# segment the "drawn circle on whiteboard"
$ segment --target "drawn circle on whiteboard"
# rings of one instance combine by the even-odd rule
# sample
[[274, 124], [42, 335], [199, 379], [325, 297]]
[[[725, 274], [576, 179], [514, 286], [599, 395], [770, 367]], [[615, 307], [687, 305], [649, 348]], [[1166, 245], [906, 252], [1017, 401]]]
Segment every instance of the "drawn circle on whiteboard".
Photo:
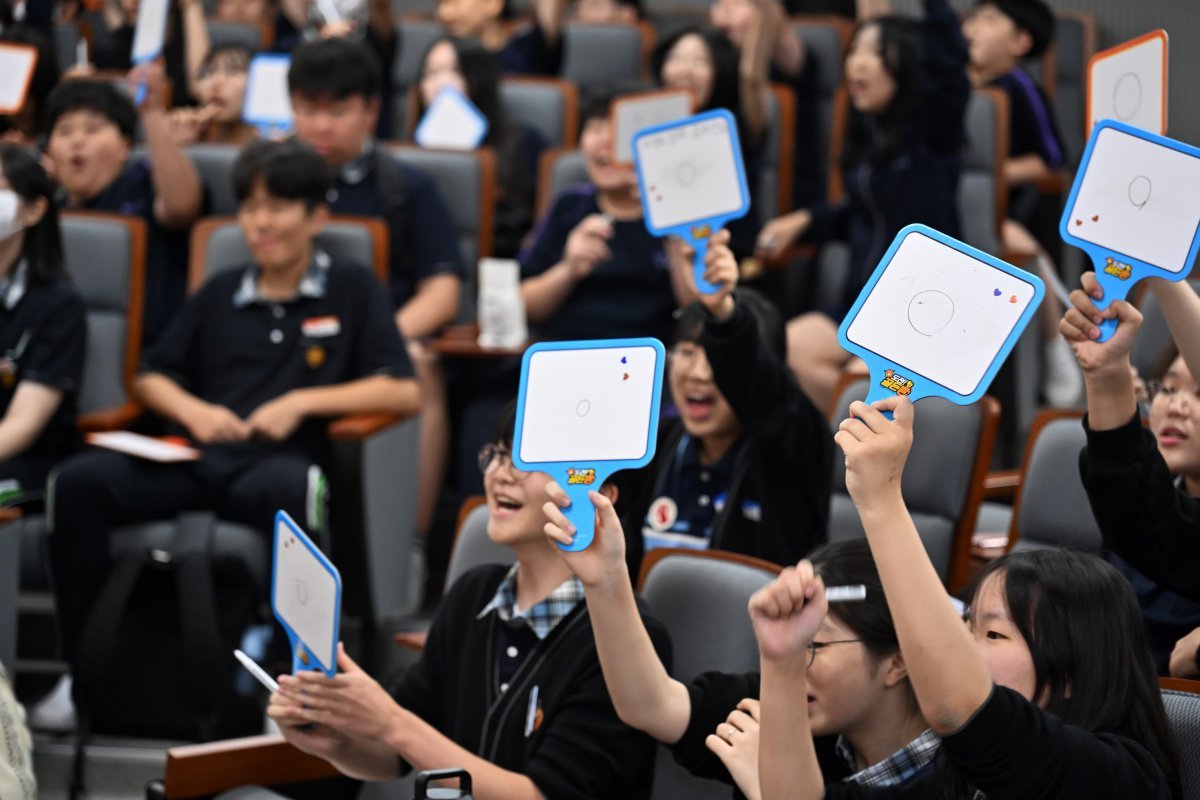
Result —
[[1137, 175], [1130, 183], [1127, 190], [1127, 195], [1130, 203], [1140, 211], [1146, 205], [1150, 198], [1152, 190], [1152, 183], [1149, 178], [1143, 175]]
[[296, 596], [297, 602], [301, 605], [305, 605], [309, 598], [309, 591], [305, 582], [301, 580], [297, 579], [295, 583]]
[[1137, 74], [1130, 72], [1121, 76], [1113, 90], [1113, 107], [1114, 113], [1118, 119], [1124, 122], [1129, 122], [1138, 114], [1142, 101], [1142, 87], [1140, 78]]
[[945, 328], [954, 317], [955, 309], [954, 302], [947, 293], [937, 290], [925, 290], [915, 295], [910, 301], [908, 308], [908, 319], [911, 326], [916, 332], [927, 337], [931, 337]]
[[582, 418], [587, 416], [590, 411], [591, 406], [589, 400], [583, 398], [577, 405], [575, 410], [578, 417]]
[[696, 166], [690, 161], [684, 161], [677, 166], [676, 173], [677, 180], [679, 185], [684, 187], [692, 185], [695, 181], [698, 174]]

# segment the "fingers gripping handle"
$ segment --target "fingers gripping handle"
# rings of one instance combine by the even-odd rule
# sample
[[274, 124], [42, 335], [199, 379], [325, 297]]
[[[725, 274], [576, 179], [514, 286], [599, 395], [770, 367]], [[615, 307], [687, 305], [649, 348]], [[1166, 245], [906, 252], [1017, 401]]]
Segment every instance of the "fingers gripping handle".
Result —
[[[576, 529], [572, 543], [568, 545], [558, 544], [561, 549], [570, 552], [578, 552], [586, 549], [594, 539], [596, 508], [588, 496], [591, 486], [572, 485], [562, 487], [572, 502], [570, 506], [562, 510], [563, 514]], [[594, 486], [598, 486], [600, 482], [598, 478]]]
[[[1126, 295], [1126, 287], [1117, 281], [1107, 279], [1107, 276], [1103, 274], [1104, 265], [1097, 262], [1096, 269], [1097, 278], [1103, 289], [1104, 294], [1101, 299], [1092, 298], [1097, 310], [1104, 311], [1116, 300], [1123, 299]], [[1112, 338], [1118, 326], [1118, 319], [1105, 319], [1097, 325], [1100, 333], [1097, 341], [1105, 342]]]
[[[870, 387], [865, 402], [869, 405], [881, 400], [894, 396], [896, 393], [885, 388], [880, 381], [876, 380], [872, 376]], [[887, 420], [893, 420], [893, 412], [885, 410], [880, 412]]]

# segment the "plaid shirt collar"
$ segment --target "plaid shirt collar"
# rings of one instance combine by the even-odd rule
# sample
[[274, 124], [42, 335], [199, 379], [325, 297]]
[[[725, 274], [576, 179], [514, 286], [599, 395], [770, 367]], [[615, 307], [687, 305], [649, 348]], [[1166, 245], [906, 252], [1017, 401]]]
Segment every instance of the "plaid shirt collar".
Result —
[[492, 599], [477, 615], [478, 620], [495, 611], [501, 620], [510, 624], [523, 621], [540, 640], [544, 640], [554, 628], [560, 622], [584, 599], [583, 585], [577, 577], [573, 576], [561, 584], [534, 607], [517, 612], [516, 603], [518, 565], [514, 564], [501, 583]]
[[[321, 298], [325, 296], [329, 270], [332, 264], [331, 257], [314, 245], [312, 261], [298, 285], [294, 299], [302, 297], [313, 298]], [[256, 303], [266, 302], [260, 292], [257, 281], [259, 269], [255, 264], [251, 264], [246, 270], [233, 298], [234, 307], [240, 309]]]
[[[941, 739], [930, 729], [926, 729], [922, 734], [886, 759], [852, 774], [844, 781], [870, 787], [882, 787], [903, 784], [931, 764], [941, 745]], [[837, 753], [852, 770], [855, 765], [855, 756], [853, 748], [845, 738], [839, 737], [836, 744]]]

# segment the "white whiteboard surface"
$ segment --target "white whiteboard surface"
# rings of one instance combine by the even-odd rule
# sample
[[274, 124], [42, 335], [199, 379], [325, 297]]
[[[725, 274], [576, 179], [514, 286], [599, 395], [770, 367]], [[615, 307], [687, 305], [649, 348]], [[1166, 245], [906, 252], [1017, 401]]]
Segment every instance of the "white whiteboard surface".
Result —
[[647, 195], [648, 221], [653, 228], [661, 230], [715, 218], [736, 212], [744, 203], [739, 175], [740, 153], [736, 152], [728, 121], [723, 118], [709, 118], [638, 138], [635, 143], [636, 155]]
[[163, 51], [169, 0], [140, 0], [131, 53], [131, 63], [138, 64], [156, 57]]
[[438, 147], [469, 150], [477, 148], [485, 137], [488, 129], [487, 120], [463, 93], [450, 85], [440, 90], [422, 117], [414, 132], [414, 141], [423, 147]]
[[278, 55], [259, 55], [252, 58], [249, 69], [242, 116], [247, 123], [260, 126], [291, 127], [293, 115], [288, 88], [287, 75], [290, 65], [290, 58]]
[[1088, 84], [1090, 116], [1088, 131], [1103, 119], [1113, 119], [1165, 136], [1167, 95], [1166, 76], [1167, 43], [1164, 35], [1149, 35], [1096, 55], [1090, 67]]
[[1099, 133], [1068, 220], [1070, 235], [1178, 274], [1187, 267], [1187, 256], [1200, 224], [1200, 159], [1173, 149], [1112, 128], [1104, 128]]
[[692, 97], [689, 91], [671, 91], [646, 93], [618, 99], [613, 102], [614, 157], [617, 162], [628, 164], [633, 161], [633, 138], [641, 130], [686, 118], [692, 114]]
[[336, 666], [336, 644], [334, 640], [339, 609], [336, 578], [283, 521], [277, 520], [275, 540], [276, 566], [272, 600], [275, 611], [287, 624], [300, 641], [329, 668]]
[[37, 61], [38, 53], [32, 46], [12, 44], [0, 44], [0, 113], [17, 113], [24, 105]]
[[1035, 295], [1035, 286], [920, 233], [908, 234], [847, 330], [847, 339], [910, 371], [966, 397], [975, 390]]
[[552, 463], [577, 462], [584, 467], [595, 461], [634, 460], [644, 456], [658, 420], [651, 420], [657, 364], [657, 350], [647, 346], [578, 350], [546, 350], [533, 353], [529, 363], [519, 458], [528, 463]]

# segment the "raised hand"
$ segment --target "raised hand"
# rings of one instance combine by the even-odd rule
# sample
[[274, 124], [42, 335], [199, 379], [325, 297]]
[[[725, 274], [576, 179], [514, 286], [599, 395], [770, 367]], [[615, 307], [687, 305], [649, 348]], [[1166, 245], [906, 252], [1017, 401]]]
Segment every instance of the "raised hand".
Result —
[[[589, 493], [589, 498], [596, 507], [594, 540], [591, 545], [582, 551], [569, 552], [556, 548], [572, 570], [586, 587], [598, 586], [624, 577], [627, 573], [625, 558], [625, 544], [623, 528], [611, 501], [603, 494], [594, 490]], [[551, 499], [543, 508], [548, 520], [544, 527], [545, 533], [552, 541], [567, 545], [572, 543], [576, 529], [561, 510], [570, 507], [571, 501], [564, 490], [552, 480], [545, 487]]]
[[[1093, 272], [1085, 272], [1081, 277], [1081, 288], [1070, 293], [1071, 303], [1059, 325], [1060, 331], [1070, 344], [1084, 373], [1100, 374], [1128, 370], [1129, 355], [1142, 322], [1142, 315], [1133, 305], [1125, 301], [1115, 301], [1101, 312], [1093, 302], [1104, 298], [1103, 289]], [[1100, 335], [1099, 326], [1102, 322], [1114, 319], [1118, 320], [1118, 327], [1111, 338], [1103, 344], [1095, 341]]]
[[756, 592], [750, 600], [748, 609], [758, 642], [761, 656], [766, 660], [808, 660], [807, 650], [828, 610], [823, 580], [816, 575], [811, 562], [803, 560], [794, 567], [785, 568], [774, 582]]
[[[850, 405], [850, 417], [842, 422], [834, 438], [845, 454], [847, 490], [860, 511], [878, 502], [896, 500], [899, 496], [903, 470], [912, 443], [913, 405], [906, 397], [892, 397], [869, 405], [858, 400]], [[890, 421], [883, 415], [882, 411], [892, 411], [895, 417]]]

